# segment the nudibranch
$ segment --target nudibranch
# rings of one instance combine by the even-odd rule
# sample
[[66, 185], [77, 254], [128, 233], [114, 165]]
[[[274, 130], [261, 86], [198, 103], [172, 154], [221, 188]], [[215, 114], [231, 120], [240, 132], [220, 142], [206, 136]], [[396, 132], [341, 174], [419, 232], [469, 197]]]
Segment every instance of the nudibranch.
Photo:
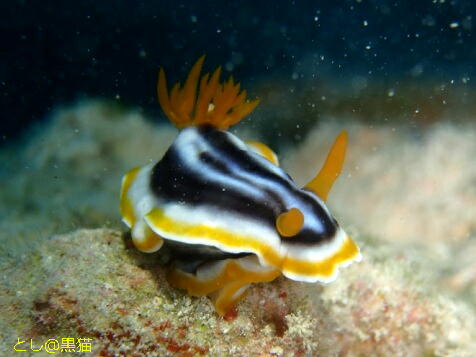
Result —
[[320, 172], [303, 188], [297, 187], [289, 175], [280, 168], [277, 157], [269, 147], [259, 142], [244, 142], [226, 130], [246, 116], [257, 106], [258, 100], [248, 101], [244, 90], [231, 78], [220, 84], [220, 66], [211, 74], [199, 75], [205, 58], [201, 57], [193, 66], [183, 86], [178, 83], [168, 92], [164, 70], [160, 69], [157, 88], [159, 102], [164, 113], [180, 131], [170, 147], [158, 162], [128, 171], [122, 181], [120, 209], [123, 220], [131, 229], [132, 240], [136, 248], [144, 252], [155, 252], [165, 244], [171, 249], [174, 258], [167, 278], [172, 286], [185, 289], [192, 296], [210, 296], [218, 313], [222, 315], [231, 309], [244, 295], [250, 284], [271, 281], [282, 274], [290, 279], [307, 282], [330, 282], [335, 279], [339, 268], [361, 258], [358, 247], [339, 225], [325, 204], [329, 191], [342, 169], [347, 143], [347, 134], [343, 131], [336, 139]]

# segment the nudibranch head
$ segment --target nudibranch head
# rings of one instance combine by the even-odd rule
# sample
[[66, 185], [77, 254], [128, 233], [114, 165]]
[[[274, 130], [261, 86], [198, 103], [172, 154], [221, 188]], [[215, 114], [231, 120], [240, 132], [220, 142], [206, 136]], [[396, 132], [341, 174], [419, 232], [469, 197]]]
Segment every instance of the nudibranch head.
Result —
[[282, 274], [291, 279], [309, 282], [329, 282], [335, 279], [339, 267], [360, 259], [359, 249], [338, 224], [325, 205], [328, 193], [341, 171], [346, 151], [347, 135], [344, 131], [337, 138], [320, 172], [302, 189], [279, 167], [276, 155], [265, 144], [254, 142], [246, 143], [225, 130], [251, 112], [259, 101], [246, 101], [246, 93], [231, 79], [223, 84], [219, 83], [220, 69], [199, 79], [203, 56], [194, 65], [183, 87], [176, 83], [169, 96], [164, 71], [160, 69], [158, 85], [158, 97], [165, 114], [181, 130], [172, 145], [157, 163], [131, 170], [123, 179], [121, 194], [121, 212], [124, 222], [131, 228], [132, 240], [138, 249], [145, 252], [157, 251], [165, 243], [174, 251], [174, 263], [169, 275], [169, 281], [175, 286], [186, 289], [192, 296], [213, 295], [216, 310], [222, 315], [243, 296], [247, 287], [254, 282], [270, 281]]

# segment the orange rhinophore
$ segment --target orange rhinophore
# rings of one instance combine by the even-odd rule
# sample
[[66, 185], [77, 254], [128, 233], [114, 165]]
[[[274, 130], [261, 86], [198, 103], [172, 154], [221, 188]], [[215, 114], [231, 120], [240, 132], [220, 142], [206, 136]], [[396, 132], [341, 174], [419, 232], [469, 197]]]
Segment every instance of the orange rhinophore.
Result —
[[329, 193], [335, 181], [342, 171], [347, 145], [347, 134], [345, 130], [339, 134], [334, 143], [334, 144], [329, 152], [325, 162], [320, 171], [313, 180], [310, 181], [305, 187], [312, 191], [324, 201], [326, 201]]

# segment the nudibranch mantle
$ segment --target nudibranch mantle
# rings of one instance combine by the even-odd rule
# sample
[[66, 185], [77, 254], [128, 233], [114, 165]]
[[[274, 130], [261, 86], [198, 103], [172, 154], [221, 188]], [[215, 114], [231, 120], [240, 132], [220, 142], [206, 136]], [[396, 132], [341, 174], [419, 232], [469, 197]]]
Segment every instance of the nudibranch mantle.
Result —
[[174, 254], [174, 262], [168, 276], [169, 282], [195, 296], [209, 295], [213, 299], [217, 312], [222, 315], [235, 305], [251, 283], [271, 281], [281, 274], [293, 280], [309, 282], [330, 282], [336, 278], [339, 267], [360, 259], [359, 249], [338, 224], [325, 205], [328, 193], [342, 168], [347, 140], [345, 131], [338, 136], [321, 171], [305, 188], [299, 188], [279, 166], [277, 156], [264, 144], [257, 142], [246, 143], [225, 130], [251, 112], [258, 102], [246, 100], [246, 93], [231, 79], [223, 84], [219, 83], [220, 67], [211, 77], [207, 74], [201, 78], [197, 96], [197, 84], [204, 57], [195, 62], [182, 90], [179, 84], [174, 85], [169, 98], [164, 71], [160, 71], [158, 85], [159, 101], [167, 117], [181, 129], [172, 145], [157, 163], [134, 169], [124, 176], [121, 191], [121, 213], [124, 221], [131, 229], [132, 240], [138, 249], [145, 252], [155, 252], [167, 243]]

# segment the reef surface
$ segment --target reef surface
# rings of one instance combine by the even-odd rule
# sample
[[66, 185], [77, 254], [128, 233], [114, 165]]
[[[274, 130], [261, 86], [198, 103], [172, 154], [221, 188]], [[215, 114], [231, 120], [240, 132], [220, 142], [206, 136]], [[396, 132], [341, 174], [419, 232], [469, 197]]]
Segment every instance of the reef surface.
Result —
[[[476, 266], [473, 258], [476, 253], [475, 213], [476, 201], [476, 167], [472, 164], [476, 151], [476, 127], [472, 124], [454, 124], [444, 120], [422, 130], [395, 123], [375, 126], [354, 121], [329, 118], [313, 129], [300, 145], [280, 151], [283, 167], [301, 184], [313, 175], [336, 134], [345, 127], [350, 138], [346, 168], [329, 198], [329, 203], [339, 220], [360, 245], [365, 259], [342, 270], [335, 283], [324, 285], [299, 283], [281, 277], [270, 284], [257, 284], [231, 314], [224, 319], [217, 316], [208, 298], [192, 298], [166, 284], [162, 254], [143, 254], [134, 249], [118, 215], [118, 195], [121, 176], [130, 168], [157, 160], [174, 138], [176, 131], [169, 126], [154, 125], [137, 112], [124, 110], [104, 102], [84, 102], [68, 108], [58, 109], [48, 124], [20, 147], [11, 147], [0, 153], [0, 159], [7, 164], [0, 172], [2, 178], [0, 216], [1, 273], [0, 294], [0, 354], [11, 355], [18, 338], [38, 347], [49, 338], [91, 338], [91, 352], [79, 353], [85, 355], [142, 355], [325, 356], [389, 355], [394, 356], [472, 356], [476, 350]], [[253, 135], [243, 126], [238, 128], [241, 138]], [[23, 354], [51, 355], [44, 351]], [[18, 161], [5, 160], [14, 154]]]

